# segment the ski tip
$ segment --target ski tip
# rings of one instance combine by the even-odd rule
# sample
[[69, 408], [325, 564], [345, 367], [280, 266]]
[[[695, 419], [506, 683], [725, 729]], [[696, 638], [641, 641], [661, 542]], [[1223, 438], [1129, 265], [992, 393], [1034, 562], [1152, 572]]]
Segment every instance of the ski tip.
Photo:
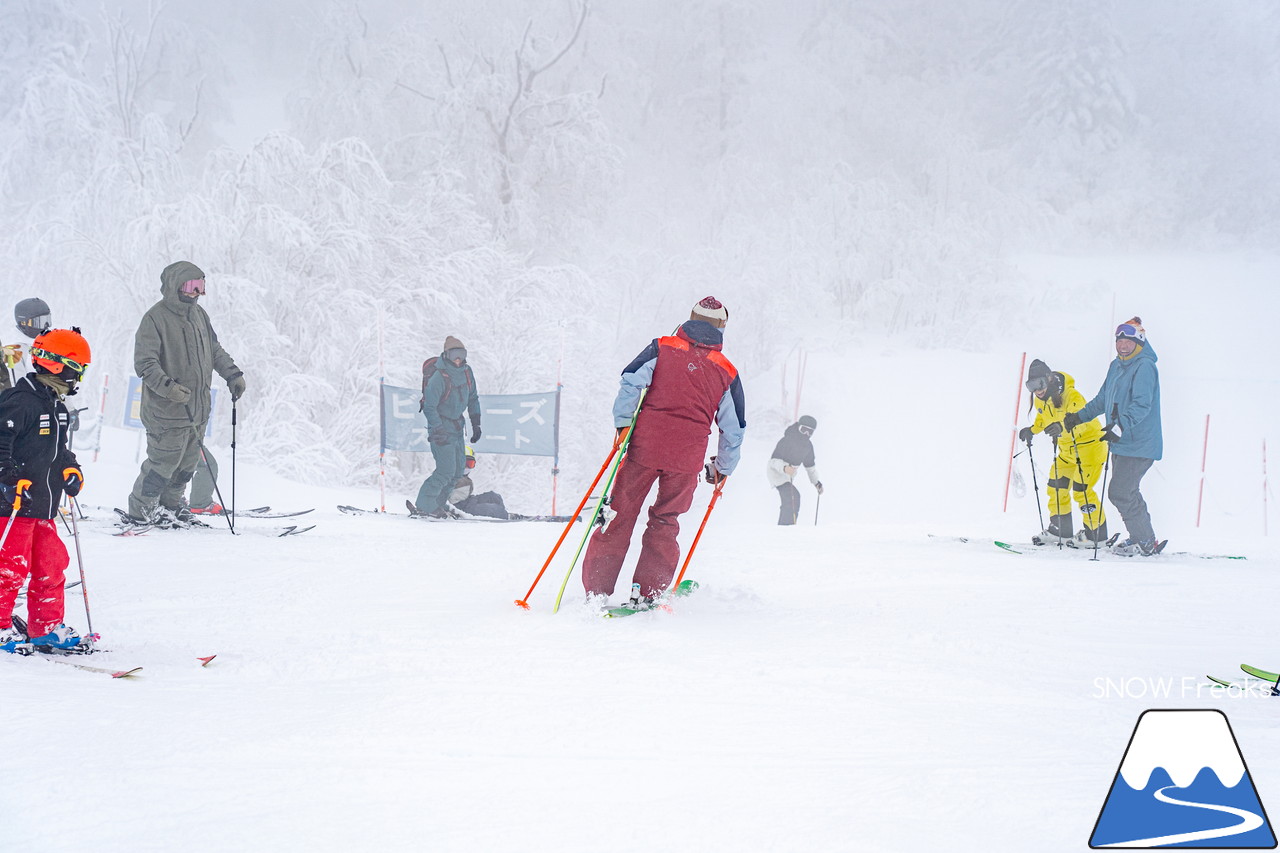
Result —
[[515, 600], [515, 604], [526, 611], [530, 609], [530, 606], [526, 600]]
[[137, 667], [129, 670], [112, 672], [111, 677], [115, 679], [131, 677], [142, 670], [142, 667]]
[[200, 657], [199, 655], [196, 659], [200, 661], [202, 667], [208, 666], [208, 664], [214, 660], [217, 656], [216, 654], [205, 657]]

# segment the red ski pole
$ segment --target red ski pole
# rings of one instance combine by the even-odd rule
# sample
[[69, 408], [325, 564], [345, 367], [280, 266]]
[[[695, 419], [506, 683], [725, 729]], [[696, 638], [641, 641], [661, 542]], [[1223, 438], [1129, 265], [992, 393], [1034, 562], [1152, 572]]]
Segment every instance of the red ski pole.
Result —
[[581, 513], [592, 493], [610, 465], [623, 443], [620, 439], [615, 443], [600, 470], [592, 482], [555, 544], [528, 591], [524, 597], [515, 601], [517, 605], [525, 609], [529, 609], [528, 599], [541, 579], [573, 525], [578, 520]]
[[700, 538], [712, 512], [722, 492], [726, 480], [722, 479], [716, 486], [696, 535], [690, 547], [680, 571], [671, 588], [677, 588], [684, 577]]

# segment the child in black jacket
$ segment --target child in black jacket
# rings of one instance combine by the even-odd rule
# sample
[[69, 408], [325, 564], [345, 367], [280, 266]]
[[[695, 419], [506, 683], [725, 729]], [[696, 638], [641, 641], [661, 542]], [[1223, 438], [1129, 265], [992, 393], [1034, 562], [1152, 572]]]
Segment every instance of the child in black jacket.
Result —
[[[69, 415], [63, 399], [73, 393], [90, 360], [90, 348], [78, 330], [54, 329], [41, 334], [32, 344], [31, 355], [35, 369], [0, 394], [0, 511], [4, 518], [0, 544], [0, 651], [15, 652], [34, 650], [72, 651], [86, 648], [88, 644], [64, 623], [63, 583], [70, 556], [59, 537], [55, 520], [63, 494], [78, 495], [84, 478], [74, 454], [67, 447]], [[13, 609], [19, 589], [29, 574], [27, 634], [13, 627]]]

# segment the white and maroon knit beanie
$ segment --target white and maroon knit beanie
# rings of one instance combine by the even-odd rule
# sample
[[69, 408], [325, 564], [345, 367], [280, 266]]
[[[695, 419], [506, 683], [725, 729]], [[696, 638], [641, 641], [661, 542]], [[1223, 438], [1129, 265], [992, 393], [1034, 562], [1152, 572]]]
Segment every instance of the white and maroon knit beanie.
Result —
[[727, 322], [728, 316], [727, 308], [718, 300], [712, 296], [708, 296], [693, 306], [692, 313], [700, 317]]

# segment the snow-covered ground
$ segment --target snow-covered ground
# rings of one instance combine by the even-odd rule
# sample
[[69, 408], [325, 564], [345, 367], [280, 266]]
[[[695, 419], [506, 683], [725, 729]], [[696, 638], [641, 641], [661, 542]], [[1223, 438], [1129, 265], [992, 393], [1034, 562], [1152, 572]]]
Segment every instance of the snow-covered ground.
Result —
[[[86, 662], [145, 670], [126, 682], [32, 659], [0, 658], [8, 794], [0, 798], [0, 822], [9, 845], [105, 850], [759, 851], [1082, 850], [1139, 713], [1149, 707], [1225, 708], [1264, 804], [1280, 796], [1280, 732], [1267, 699], [1220, 696], [1200, 687], [1205, 673], [1234, 676], [1237, 663], [1280, 664], [1269, 619], [1280, 545], [1263, 535], [1262, 441], [1276, 417], [1276, 343], [1265, 327], [1279, 303], [1275, 259], [1022, 260], [1029, 286], [1058, 285], [1043, 311], [982, 354], [903, 351], [887, 340], [810, 353], [803, 409], [818, 417], [817, 454], [827, 491], [815, 526], [813, 491], [802, 482], [801, 525], [781, 529], [762, 468], [778, 435], [753, 432], [689, 570], [703, 587], [671, 611], [607, 621], [581, 607], [576, 573], [560, 613], [549, 612], [575, 538], [533, 592], [529, 613], [516, 607], [561, 528], [552, 524], [440, 524], [338, 514], [335, 504], [376, 505], [377, 491], [300, 486], [241, 463], [237, 493], [242, 506], [315, 507], [313, 532], [280, 540], [262, 532], [282, 522], [245, 520], [240, 538], [221, 530], [110, 538], [103, 510], [81, 530], [95, 628], [110, 651]], [[1001, 512], [1020, 353], [1074, 374], [1087, 395], [1101, 382], [1110, 352], [1111, 291], [1121, 320], [1140, 312], [1160, 356], [1167, 455], [1144, 482], [1157, 530], [1175, 551], [1248, 555], [1244, 562], [1174, 555], [1132, 560], [1050, 548], [1014, 556], [987, 540], [1025, 541], [1039, 527], [1029, 469], [1019, 460], [1028, 490]], [[86, 505], [122, 505], [135, 473], [134, 434], [109, 430], [101, 460], [87, 466]], [[1202, 526], [1195, 528], [1205, 414], [1212, 415]], [[704, 484], [683, 527], [689, 542], [711, 492]], [[70, 590], [67, 621], [85, 628], [82, 599]], [[745, 376], [758, 415], [773, 392]], [[1041, 488], [1051, 453], [1037, 442]], [[562, 460], [563, 466], [594, 469], [599, 459]]]

